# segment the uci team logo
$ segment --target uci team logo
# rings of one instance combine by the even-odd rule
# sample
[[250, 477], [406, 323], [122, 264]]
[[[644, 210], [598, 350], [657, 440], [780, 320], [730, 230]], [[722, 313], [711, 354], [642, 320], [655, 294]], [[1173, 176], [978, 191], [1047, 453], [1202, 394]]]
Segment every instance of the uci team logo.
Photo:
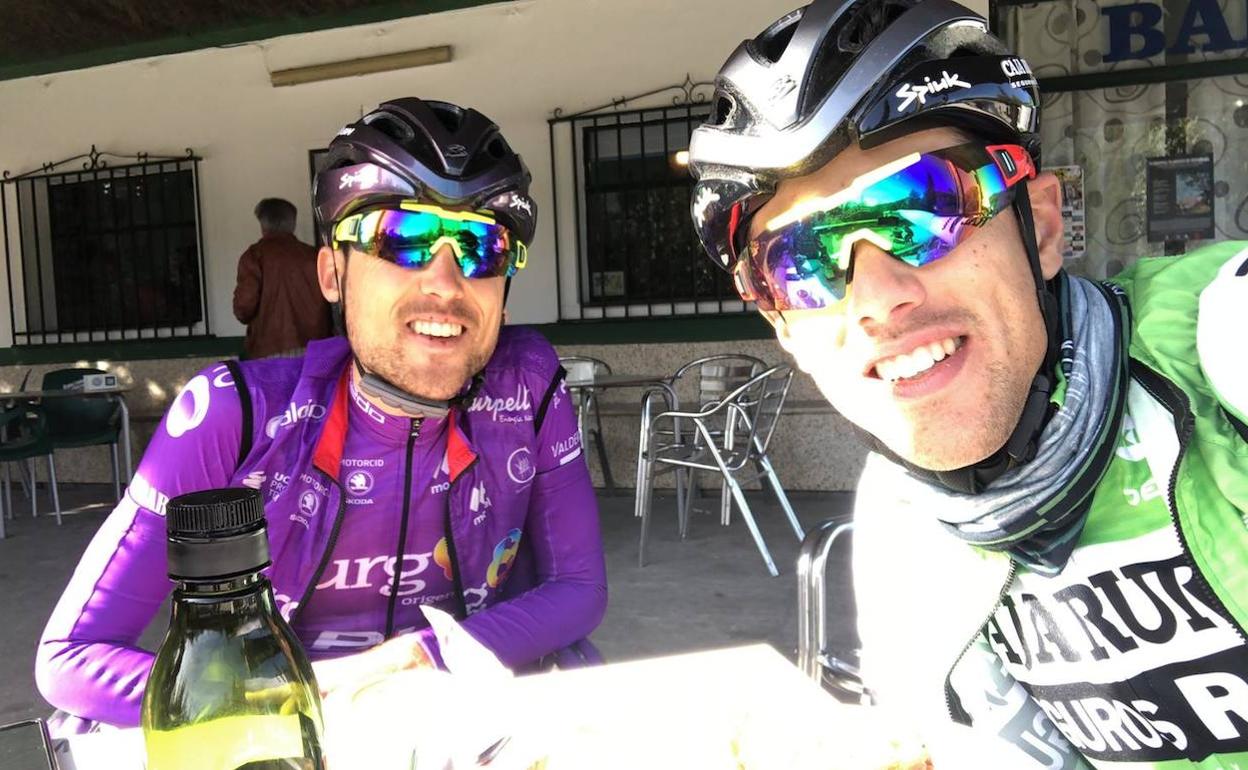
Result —
[[492, 588], [497, 588], [506, 578], [517, 554], [522, 533], [520, 529], [512, 529], [503, 540], [498, 543], [494, 549], [493, 558], [487, 572], [487, 585]]
[[372, 476], [368, 471], [362, 470], [356, 470], [347, 475], [346, 484], [348, 490], [351, 494], [356, 496], [368, 494], [372, 489], [374, 484], [374, 480]]
[[507, 466], [508, 474], [513, 481], [519, 484], [525, 484], [533, 479], [536, 472], [531, 453], [527, 447], [520, 447], [509, 455]]

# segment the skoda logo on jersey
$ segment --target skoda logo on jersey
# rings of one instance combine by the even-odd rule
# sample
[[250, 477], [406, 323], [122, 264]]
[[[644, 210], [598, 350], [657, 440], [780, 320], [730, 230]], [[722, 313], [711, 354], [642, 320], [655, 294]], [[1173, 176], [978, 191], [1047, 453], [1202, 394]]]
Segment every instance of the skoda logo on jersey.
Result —
[[316, 514], [319, 507], [319, 499], [313, 491], [307, 490], [301, 494], [298, 505], [301, 512], [308, 516], [312, 516]]
[[315, 421], [322, 420], [326, 413], [325, 407], [310, 400], [300, 405], [290, 402], [283, 413], [268, 420], [266, 424], [265, 433], [270, 438], [274, 438], [279, 429], [290, 427], [302, 420], [309, 419]]
[[508, 457], [507, 469], [510, 479], [519, 484], [525, 484], [533, 479], [536, 472], [530, 451], [527, 447], [519, 447]]
[[921, 105], [925, 105], [927, 96], [958, 88], [962, 89], [971, 88], [970, 84], [961, 79], [958, 74], [951, 74], [947, 71], [942, 71], [942, 79], [934, 81], [929, 77], [924, 76], [924, 83], [918, 85], [907, 83], [902, 85], [895, 95], [903, 101], [897, 106], [898, 111], [904, 112], [916, 101]]
[[351, 494], [356, 496], [368, 494], [372, 489], [375, 481], [369, 472], [362, 470], [356, 470], [347, 475], [346, 482], [346, 487]]

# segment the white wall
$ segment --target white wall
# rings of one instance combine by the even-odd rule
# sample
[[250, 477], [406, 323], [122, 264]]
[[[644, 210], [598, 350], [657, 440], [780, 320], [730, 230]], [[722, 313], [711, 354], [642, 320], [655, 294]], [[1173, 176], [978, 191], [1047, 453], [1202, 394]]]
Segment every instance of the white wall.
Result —
[[[544, 218], [526, 270], [515, 283], [509, 305], [514, 321], [548, 322], [556, 319], [548, 116], [557, 107], [568, 113], [684, 80], [708, 80], [737, 44], [795, 5], [798, 0], [756, 0], [730, 3], [717, 0], [520, 0], [514, 2], [103, 66], [90, 69], [0, 82], [0, 168], [16, 173], [96, 147], [117, 152], [180, 155], [189, 146], [205, 159], [201, 167], [202, 218], [210, 320], [216, 335], [242, 334], [230, 310], [237, 256], [259, 235], [250, 209], [261, 196], [284, 196], [299, 205], [299, 235], [311, 240], [307, 151], [325, 145], [340, 126], [385, 99], [408, 95], [445, 99], [476, 107], [497, 121], [535, 174], [534, 191]], [[447, 44], [454, 46], [454, 60], [447, 64], [283, 88], [270, 86], [270, 71]], [[8, 313], [0, 311], [0, 347], [11, 344]], [[987, 0], [967, 3], [983, 14]]]

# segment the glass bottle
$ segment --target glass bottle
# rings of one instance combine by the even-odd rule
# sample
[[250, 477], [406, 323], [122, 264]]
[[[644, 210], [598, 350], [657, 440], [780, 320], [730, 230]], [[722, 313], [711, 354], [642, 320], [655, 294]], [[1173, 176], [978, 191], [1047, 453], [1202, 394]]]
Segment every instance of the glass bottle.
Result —
[[262, 499], [255, 489], [233, 488], [190, 493], [170, 500], [167, 507], [168, 573], [176, 583], [168, 632], [157, 654], [145, 689], [141, 714], [149, 770], [323, 770], [321, 703], [312, 668], [297, 638], [276, 609], [270, 582], [260, 573], [270, 562]]

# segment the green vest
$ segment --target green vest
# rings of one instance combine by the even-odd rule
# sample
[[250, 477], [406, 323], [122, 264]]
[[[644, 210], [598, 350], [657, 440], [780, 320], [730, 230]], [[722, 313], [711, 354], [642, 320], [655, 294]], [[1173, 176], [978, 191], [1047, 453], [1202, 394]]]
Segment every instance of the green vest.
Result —
[[[1143, 259], [1111, 281], [1126, 291], [1132, 315], [1130, 385], [1117, 450], [1095, 493], [1078, 546], [1061, 574], [1050, 578], [1020, 570], [986, 629], [986, 641], [1004, 668], [1091, 766], [1159, 770], [1178, 768], [1248, 768], [1248, 506], [1248, 428], [1218, 399], [1196, 351], [1199, 293], [1244, 245], [1227, 243], [1201, 249], [1185, 256]], [[1058, 764], [1053, 752], [1053, 767], [1084, 767], [1072, 752]], [[1248, 338], [1235, 350], [1218, 350], [1217, 355], [1244, 355]]]

